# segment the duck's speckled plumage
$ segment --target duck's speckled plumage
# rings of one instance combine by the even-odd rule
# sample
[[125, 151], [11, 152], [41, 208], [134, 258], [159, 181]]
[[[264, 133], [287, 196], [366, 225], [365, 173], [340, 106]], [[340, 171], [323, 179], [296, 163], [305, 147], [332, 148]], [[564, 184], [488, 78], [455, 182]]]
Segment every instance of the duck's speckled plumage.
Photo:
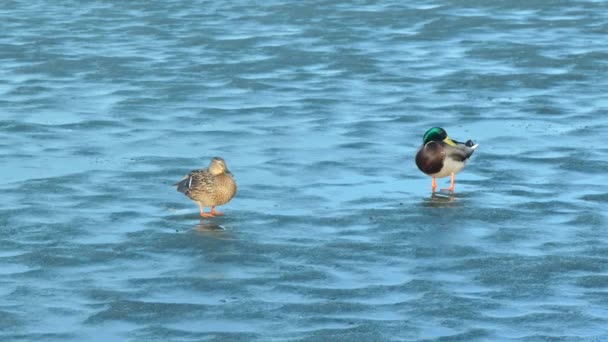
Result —
[[198, 204], [202, 215], [204, 214], [203, 207], [212, 207], [211, 213], [216, 214], [213, 207], [225, 204], [233, 198], [237, 191], [237, 187], [232, 175], [226, 166], [225, 162], [222, 158], [216, 157], [212, 159], [208, 168], [193, 170], [174, 185], [177, 186], [177, 191], [182, 192], [192, 200]]

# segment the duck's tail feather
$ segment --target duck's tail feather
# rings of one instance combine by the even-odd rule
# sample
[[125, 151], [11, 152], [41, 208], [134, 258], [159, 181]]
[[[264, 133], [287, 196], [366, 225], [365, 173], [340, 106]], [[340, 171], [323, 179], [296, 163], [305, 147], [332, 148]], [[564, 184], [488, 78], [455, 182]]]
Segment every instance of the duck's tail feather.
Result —
[[180, 192], [184, 193], [189, 190], [191, 185], [192, 179], [189, 175], [187, 175], [179, 181], [177, 183], [173, 184], [173, 186], [177, 186], [177, 191]]

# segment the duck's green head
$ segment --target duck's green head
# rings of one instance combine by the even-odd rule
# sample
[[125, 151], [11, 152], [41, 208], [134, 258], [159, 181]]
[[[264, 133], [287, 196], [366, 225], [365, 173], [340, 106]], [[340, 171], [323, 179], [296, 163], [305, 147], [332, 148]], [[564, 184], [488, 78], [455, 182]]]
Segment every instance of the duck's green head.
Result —
[[456, 146], [456, 143], [452, 140], [449, 137], [447, 133], [443, 128], [437, 127], [432, 127], [424, 134], [423, 139], [423, 144], [426, 144], [431, 141], [438, 141], [436, 142], [442, 141], [447, 144], [451, 146]]

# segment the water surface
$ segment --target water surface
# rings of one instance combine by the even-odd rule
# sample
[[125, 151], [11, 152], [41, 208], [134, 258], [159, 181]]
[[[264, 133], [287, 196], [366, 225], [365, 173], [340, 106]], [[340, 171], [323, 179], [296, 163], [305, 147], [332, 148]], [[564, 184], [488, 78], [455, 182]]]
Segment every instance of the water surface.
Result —
[[[136, 340], [157, 341], [241, 340], [398, 341], [429, 340], [564, 340], [599, 341], [608, 339], [608, 246], [606, 218], [607, 135], [608, 7], [603, 1], [508, 2], [490, 1], [425, 1], [407, 5], [399, 1], [307, 2], [111, 1], [87, 3], [17, 0], [0, 4], [0, 155], [3, 163], [0, 184], [0, 339], [28, 341]], [[419, 172], [412, 160], [425, 130], [442, 125], [455, 140], [473, 139], [480, 145], [466, 169], [456, 177], [456, 195], [430, 194], [430, 179]], [[170, 186], [187, 171], [204, 166], [212, 156], [224, 156], [240, 190], [221, 218], [200, 221], [196, 206]]]

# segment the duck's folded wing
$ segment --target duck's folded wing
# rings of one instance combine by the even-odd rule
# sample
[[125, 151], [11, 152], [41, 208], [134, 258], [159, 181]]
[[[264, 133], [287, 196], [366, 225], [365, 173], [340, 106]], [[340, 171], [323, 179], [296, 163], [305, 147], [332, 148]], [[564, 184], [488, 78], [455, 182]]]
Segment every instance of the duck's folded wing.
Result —
[[192, 172], [191, 172], [178, 181], [177, 183], [173, 184], [173, 186], [177, 186], [177, 191], [184, 193], [190, 189], [192, 185], [193, 178], [192, 176]]
[[448, 152], [448, 156], [452, 159], [458, 161], [464, 161], [470, 157], [473, 153], [477, 145], [470, 146], [466, 145], [468, 144], [458, 143], [456, 147], [452, 148], [450, 148]]
[[186, 175], [181, 180], [174, 184], [174, 186], [177, 186], [177, 191], [184, 193], [192, 191], [197, 192], [204, 191], [208, 191], [212, 186], [214, 177], [207, 168], [203, 169], [195, 170]]

